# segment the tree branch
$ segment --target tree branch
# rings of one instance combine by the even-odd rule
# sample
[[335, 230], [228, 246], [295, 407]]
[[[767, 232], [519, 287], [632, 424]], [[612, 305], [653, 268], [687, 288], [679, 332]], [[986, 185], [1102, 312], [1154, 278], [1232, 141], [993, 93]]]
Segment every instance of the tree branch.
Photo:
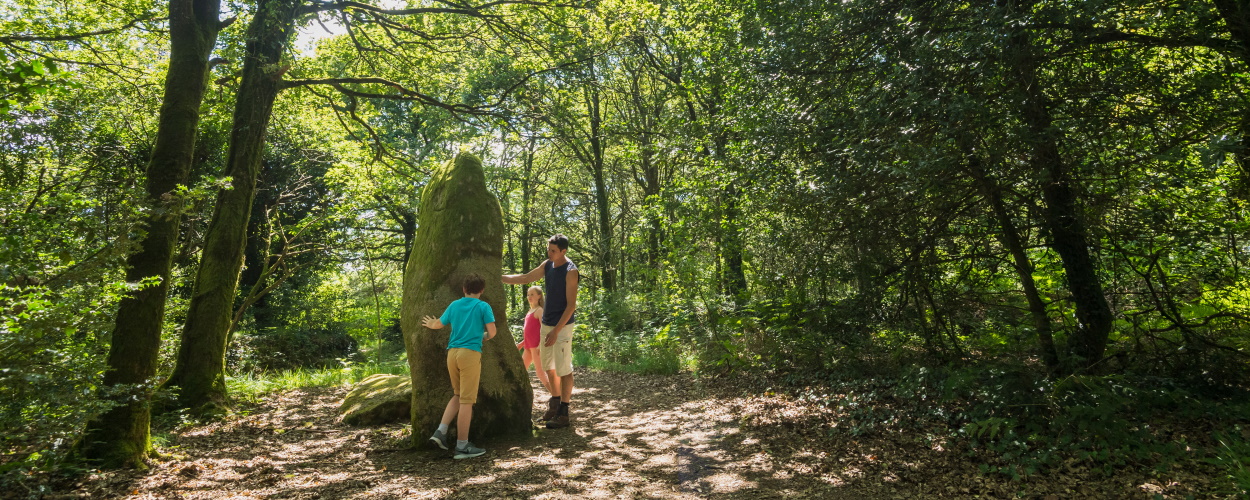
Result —
[[133, 27], [141, 22], [150, 21], [159, 21], [169, 19], [165, 17], [153, 17], [151, 18], [137, 18], [124, 25], [119, 27], [90, 32], [65, 35], [48, 36], [18, 35], [0, 36], [0, 43], [25, 42], [37, 42], [70, 41], [102, 35], [113, 34]]
[[510, 5], [522, 5], [555, 7], [572, 5], [555, 4], [528, 0], [499, 0], [478, 5], [461, 4], [453, 2], [439, 1], [444, 7], [434, 7], [399, 9], [387, 9], [350, 0], [331, 2], [315, 2], [303, 8], [301, 13], [307, 14], [333, 10], [341, 10], [354, 9], [374, 13], [388, 15], [450, 14], [458, 14], [481, 18], [496, 17], [491, 15], [485, 14], [481, 11], [496, 7]]
[[1172, 48], [1187, 47], [1204, 47], [1228, 54], [1240, 54], [1241, 50], [1237, 45], [1230, 40], [1192, 36], [1167, 37], [1125, 32], [1112, 29], [1093, 29], [1089, 27], [1076, 26], [1067, 24], [1046, 24], [1033, 27], [1039, 28], [1071, 30], [1075, 35], [1059, 52], [1065, 52], [1079, 46], [1087, 46], [1098, 45], [1116, 42], [1129, 42], [1148, 47], [1168, 47]]
[[[287, 80], [282, 83], [283, 88], [289, 88], [314, 85], [330, 85], [343, 94], [355, 97], [389, 99], [415, 101], [428, 105], [438, 107], [456, 113], [494, 115], [489, 109], [494, 107], [471, 106], [462, 104], [447, 104], [433, 97], [408, 88], [401, 84], [379, 77], [364, 77], [360, 78], [340, 78]], [[362, 85], [370, 84], [387, 86], [396, 90], [399, 94], [385, 94], [355, 90], [344, 85]]]

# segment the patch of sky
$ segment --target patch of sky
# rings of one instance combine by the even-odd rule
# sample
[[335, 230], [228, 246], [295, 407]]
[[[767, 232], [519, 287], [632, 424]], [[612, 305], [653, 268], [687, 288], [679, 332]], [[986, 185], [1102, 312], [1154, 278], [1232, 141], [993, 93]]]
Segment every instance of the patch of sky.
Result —
[[[298, 28], [298, 33], [294, 47], [300, 57], [314, 57], [316, 53], [316, 46], [321, 40], [345, 34], [348, 30], [339, 20], [341, 15], [336, 11], [321, 12], [315, 17], [310, 17], [303, 25]], [[409, 4], [408, 0], [366, 0], [361, 3], [371, 4], [383, 9], [394, 9], [407, 8]]]

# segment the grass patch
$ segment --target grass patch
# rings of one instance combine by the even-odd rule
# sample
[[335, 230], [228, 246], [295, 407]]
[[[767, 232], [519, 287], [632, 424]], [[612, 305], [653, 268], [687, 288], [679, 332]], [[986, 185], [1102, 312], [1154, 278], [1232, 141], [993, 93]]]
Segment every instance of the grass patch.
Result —
[[380, 363], [370, 363], [346, 366], [339, 368], [311, 369], [299, 369], [262, 373], [257, 375], [247, 374], [227, 378], [226, 382], [230, 394], [237, 399], [253, 400], [264, 394], [306, 387], [330, 387], [355, 384], [361, 380], [375, 374], [403, 375], [408, 373], [407, 363], [403, 361]]
[[673, 375], [683, 370], [689, 363], [681, 358], [678, 354], [660, 351], [642, 353], [628, 363], [621, 363], [603, 359], [588, 350], [575, 349], [573, 355], [575, 365], [588, 367], [595, 370], [634, 373], [650, 375]]
[[1237, 495], [1250, 496], [1250, 442], [1240, 438], [1241, 430], [1240, 426], [1235, 426], [1234, 433], [1226, 434], [1217, 434], [1216, 438], [1219, 444], [1216, 456], [1211, 462], [1224, 469]]

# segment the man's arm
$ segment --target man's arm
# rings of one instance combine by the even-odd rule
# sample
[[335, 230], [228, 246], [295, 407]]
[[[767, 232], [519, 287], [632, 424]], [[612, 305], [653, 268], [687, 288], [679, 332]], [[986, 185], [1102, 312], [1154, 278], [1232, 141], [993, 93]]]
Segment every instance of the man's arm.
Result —
[[494, 323], [488, 323], [485, 325], [486, 329], [486, 333], [484, 334], [483, 341], [491, 340], [496, 334], [496, 327]]
[[543, 277], [543, 269], [547, 261], [546, 260], [530, 272], [524, 274], [504, 275], [502, 277], [502, 283], [509, 284], [518, 285], [531, 283]]
[[566, 281], [566, 293], [567, 307], [559, 320], [549, 333], [545, 343], [547, 347], [555, 345], [558, 332], [567, 325], [575, 311], [577, 305], [576, 299], [578, 288], [579, 275], [577, 271], [571, 271], [567, 274]]

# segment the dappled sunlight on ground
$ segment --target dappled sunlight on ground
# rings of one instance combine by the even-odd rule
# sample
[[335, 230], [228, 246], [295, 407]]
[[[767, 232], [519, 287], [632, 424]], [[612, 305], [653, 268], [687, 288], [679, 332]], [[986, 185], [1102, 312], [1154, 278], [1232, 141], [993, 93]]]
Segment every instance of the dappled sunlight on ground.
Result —
[[[501, 496], [544, 498], [691, 498], [707, 496], [756, 497], [777, 466], [768, 455], [756, 452], [740, 456], [723, 444], [743, 441], [732, 414], [711, 410], [723, 406], [711, 398], [696, 398], [689, 377], [645, 377], [617, 374], [579, 373], [572, 411], [573, 428], [561, 430], [536, 429], [532, 440], [478, 443], [489, 450], [486, 456], [474, 460], [453, 461], [448, 452], [423, 446], [404, 449], [405, 426], [347, 427], [337, 421], [336, 408], [346, 389], [297, 390], [270, 397], [226, 421], [183, 429], [172, 436], [165, 455], [148, 474], [119, 472], [99, 474], [81, 482], [76, 493], [82, 496], [121, 495], [190, 498], [443, 498], [491, 498]], [[535, 416], [539, 415], [547, 397], [536, 384]], [[774, 490], [766, 497], [786, 493]]]
[[[347, 388], [299, 390], [271, 396], [224, 422], [185, 428], [174, 433], [150, 472], [102, 472], [78, 481], [67, 497], [200, 498], [354, 498], [358, 499], [441, 498], [730, 498], [753, 499], [787, 497], [851, 498], [970, 497], [999, 498], [1022, 493], [1021, 485], [980, 476], [966, 459], [912, 437], [889, 435], [851, 437], [829, 430], [846, 423], [829, 407], [760, 391], [758, 396], [738, 384], [696, 381], [687, 375], [648, 376], [614, 373], [577, 372], [571, 429], [551, 430], [536, 428], [532, 439], [476, 443], [489, 451], [477, 459], [453, 460], [450, 453], [425, 444], [411, 450], [404, 442], [408, 432], [404, 424], [349, 428], [338, 421], [337, 407]], [[1054, 498], [1104, 498], [1174, 492], [1178, 487], [1145, 478], [1128, 479], [1118, 495], [1086, 489], [1074, 482], [1056, 484]], [[535, 383], [535, 418], [544, 411], [547, 394]], [[417, 431], [422, 439], [431, 430]]]

